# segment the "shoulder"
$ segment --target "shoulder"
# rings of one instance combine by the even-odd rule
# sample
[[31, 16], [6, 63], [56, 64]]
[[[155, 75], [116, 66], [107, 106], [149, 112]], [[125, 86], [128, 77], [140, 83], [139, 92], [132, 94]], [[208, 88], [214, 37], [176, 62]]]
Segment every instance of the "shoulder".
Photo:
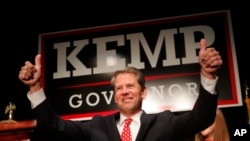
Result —
[[165, 111], [154, 113], [146, 113], [145, 110], [142, 114], [142, 118], [162, 118], [166, 119], [171, 117], [175, 115], [174, 113], [169, 110], [165, 110]]
[[114, 119], [114, 122], [117, 118], [118, 120], [120, 116], [118, 111], [117, 113], [106, 115], [105, 116], [101, 115], [97, 115], [92, 118], [92, 121], [113, 121]]

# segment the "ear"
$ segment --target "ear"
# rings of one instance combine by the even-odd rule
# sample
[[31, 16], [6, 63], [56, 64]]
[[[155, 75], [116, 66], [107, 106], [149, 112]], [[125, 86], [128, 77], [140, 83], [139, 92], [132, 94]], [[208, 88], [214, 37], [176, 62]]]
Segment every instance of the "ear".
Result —
[[142, 98], [144, 99], [146, 97], [147, 93], [147, 87], [144, 87], [142, 90]]

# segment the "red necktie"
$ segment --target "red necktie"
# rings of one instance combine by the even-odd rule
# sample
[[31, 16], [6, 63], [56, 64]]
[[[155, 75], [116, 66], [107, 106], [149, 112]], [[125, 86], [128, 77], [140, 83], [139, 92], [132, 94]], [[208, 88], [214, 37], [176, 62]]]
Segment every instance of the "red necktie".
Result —
[[131, 118], [127, 118], [126, 120], [125, 118], [125, 122], [121, 136], [121, 141], [132, 141], [131, 133], [130, 128], [129, 126], [132, 120]]

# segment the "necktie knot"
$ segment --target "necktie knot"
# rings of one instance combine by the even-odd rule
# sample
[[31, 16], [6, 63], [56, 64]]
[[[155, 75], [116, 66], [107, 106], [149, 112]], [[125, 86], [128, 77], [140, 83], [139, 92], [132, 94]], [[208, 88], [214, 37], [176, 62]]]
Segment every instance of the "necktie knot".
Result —
[[132, 121], [132, 119], [131, 118], [127, 118], [126, 120], [125, 118], [125, 126], [129, 126]]

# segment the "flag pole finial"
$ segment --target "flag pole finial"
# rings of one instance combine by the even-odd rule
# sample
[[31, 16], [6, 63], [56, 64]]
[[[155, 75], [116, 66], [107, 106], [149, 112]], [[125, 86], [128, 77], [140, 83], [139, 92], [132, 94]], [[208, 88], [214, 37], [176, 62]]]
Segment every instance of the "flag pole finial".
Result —
[[248, 88], [247, 84], [245, 80], [245, 101], [248, 115], [248, 124], [250, 124], [250, 97], [249, 99], [248, 94], [249, 86]]

